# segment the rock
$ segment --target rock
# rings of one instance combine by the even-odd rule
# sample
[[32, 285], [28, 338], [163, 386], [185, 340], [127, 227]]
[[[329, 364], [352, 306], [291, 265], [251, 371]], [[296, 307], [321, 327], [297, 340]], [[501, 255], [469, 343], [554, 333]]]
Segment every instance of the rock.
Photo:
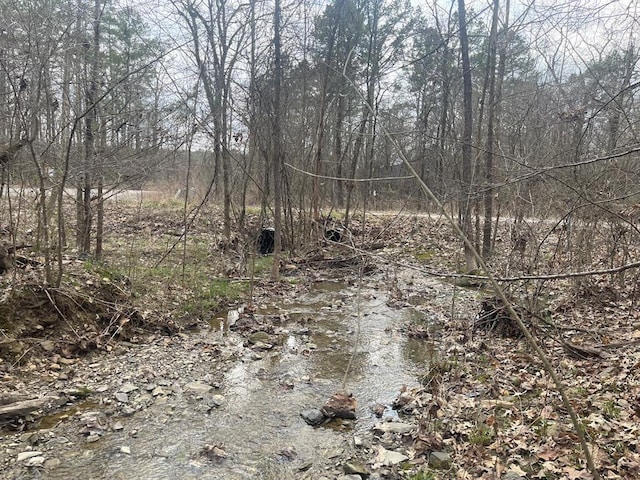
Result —
[[157, 396], [162, 396], [167, 395], [168, 392], [161, 386], [158, 386], [152, 389], [152, 396], [156, 397]]
[[22, 452], [18, 453], [17, 457], [17, 461], [20, 462], [26, 460], [30, 458], [41, 456], [43, 452], [39, 451], [24, 451], [26, 452]]
[[346, 475], [341, 475], [336, 478], [336, 480], [362, 480], [362, 478], [360, 475], [354, 474], [350, 474]]
[[360, 476], [369, 476], [370, 472], [368, 470], [362, 463], [356, 462], [348, 462], [343, 465], [343, 469], [346, 474], [356, 474]]
[[120, 452], [127, 455], [131, 454], [131, 450], [129, 446], [123, 446], [121, 447], [120, 448]]
[[518, 473], [515, 471], [511, 470], [507, 472], [501, 477], [504, 480], [522, 480], [526, 478], [527, 477], [522, 476]]
[[124, 425], [121, 422], [117, 421], [113, 424], [113, 426], [112, 427], [114, 431], [119, 431], [124, 429]]
[[448, 470], [451, 466], [451, 459], [449, 454], [445, 452], [431, 452], [428, 463], [431, 468], [443, 470]]
[[374, 430], [385, 433], [388, 432], [402, 434], [408, 433], [414, 429], [414, 425], [402, 422], [383, 422], [375, 425]]
[[50, 470], [54, 469], [60, 466], [61, 465], [61, 461], [57, 458], [52, 458], [46, 460], [43, 465], [45, 469]]
[[122, 392], [116, 392], [114, 396], [115, 396], [116, 400], [117, 400], [122, 403], [128, 403], [129, 399], [127, 394]]
[[259, 350], [269, 350], [273, 349], [274, 345], [270, 343], [260, 342], [256, 342], [254, 343], [253, 344], [253, 348]]
[[41, 456], [35, 456], [30, 458], [29, 458], [25, 461], [25, 465], [28, 467], [42, 467], [45, 461], [45, 457]]
[[300, 414], [307, 424], [314, 426], [320, 425], [325, 419], [324, 414], [320, 410], [314, 409], [308, 409], [301, 412]]
[[50, 440], [50, 443], [55, 444], [64, 444], [69, 443], [69, 439], [63, 436], [59, 436], [61, 437], [55, 437]]
[[131, 416], [134, 414], [135, 414], [136, 410], [135, 408], [129, 406], [125, 406], [122, 410], [122, 415], [126, 417]]
[[124, 393], [129, 393], [138, 389], [138, 387], [131, 383], [124, 383], [126, 384], [122, 385], [118, 391]]
[[221, 395], [217, 394], [216, 394], [211, 397], [210, 401], [210, 405], [215, 407], [219, 407], [225, 403], [225, 397]]
[[322, 413], [327, 417], [332, 418], [334, 417], [346, 419], [356, 419], [356, 415], [355, 411], [357, 406], [357, 402], [353, 396], [346, 392], [337, 392], [330, 398], [322, 408]]
[[54, 350], [55, 346], [54, 342], [49, 340], [44, 340], [40, 342], [40, 344], [41, 348], [47, 352], [51, 352]]
[[374, 404], [369, 407], [371, 411], [375, 416], [381, 418], [384, 413], [386, 409], [386, 406], [382, 404], [378, 403]]
[[386, 466], [390, 466], [398, 464], [406, 460], [409, 460], [407, 456], [398, 452], [387, 450], [383, 446], [378, 446], [378, 452], [375, 459], [375, 464]]
[[212, 390], [213, 387], [209, 385], [200, 382], [194, 381], [196, 382], [191, 382], [185, 385], [185, 390], [198, 394], [205, 394]]
[[345, 453], [343, 448], [333, 448], [326, 450], [323, 452], [323, 456], [327, 459], [332, 459], [340, 457]]
[[253, 333], [248, 337], [248, 342], [253, 345], [257, 344], [258, 343], [268, 344], [272, 343], [272, 341], [271, 336], [267, 333], [263, 331], [257, 331]]

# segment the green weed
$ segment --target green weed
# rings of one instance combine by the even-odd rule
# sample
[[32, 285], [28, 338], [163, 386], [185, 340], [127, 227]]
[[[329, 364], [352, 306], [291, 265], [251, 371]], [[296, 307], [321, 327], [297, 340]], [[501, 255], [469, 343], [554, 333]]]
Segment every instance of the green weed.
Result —
[[620, 409], [614, 400], [610, 399], [603, 404], [602, 411], [604, 415], [607, 419], [615, 419], [619, 418], [620, 414]]
[[469, 443], [476, 445], [487, 446], [494, 442], [495, 435], [494, 431], [488, 426], [484, 424], [480, 424], [471, 433], [469, 437]]
[[436, 480], [436, 473], [427, 469], [425, 470], [421, 470], [415, 474], [410, 477], [410, 480]]
[[270, 274], [273, 263], [273, 256], [256, 256], [254, 264], [254, 276], [259, 277]]

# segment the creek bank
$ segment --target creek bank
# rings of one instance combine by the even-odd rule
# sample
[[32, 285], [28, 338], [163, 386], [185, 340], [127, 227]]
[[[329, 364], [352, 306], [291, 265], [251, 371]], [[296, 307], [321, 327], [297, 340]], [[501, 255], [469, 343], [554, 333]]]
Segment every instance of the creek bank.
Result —
[[12, 380], [14, 389], [45, 395], [55, 392], [68, 400], [61, 411], [39, 419], [39, 425], [28, 422], [15, 426], [24, 430], [19, 433], [8, 433], [0, 437], [0, 465], [7, 478], [22, 478], [37, 474], [45, 478], [125, 478], [132, 465], [136, 464], [141, 478], [247, 478], [261, 472], [273, 472], [263, 478], [334, 478], [355, 473], [347, 470], [356, 465], [365, 465], [370, 478], [391, 478], [407, 456], [399, 431], [374, 431], [376, 407], [385, 414], [383, 420], [398, 423], [399, 418], [392, 413], [391, 403], [404, 383], [415, 382], [415, 370], [421, 363], [419, 340], [403, 340], [401, 326], [422, 316], [417, 311], [388, 306], [388, 299], [370, 288], [362, 292], [362, 343], [355, 358], [348, 386], [359, 402], [356, 421], [341, 421], [325, 427], [309, 428], [299, 416], [307, 407], [320, 406], [336, 391], [349, 358], [356, 331], [356, 290], [319, 285], [317, 289], [278, 305], [239, 315], [231, 332], [214, 328], [166, 337], [148, 336], [143, 343], [118, 345], [108, 354], [93, 353], [51, 369], [51, 359], [35, 360], [30, 375]]

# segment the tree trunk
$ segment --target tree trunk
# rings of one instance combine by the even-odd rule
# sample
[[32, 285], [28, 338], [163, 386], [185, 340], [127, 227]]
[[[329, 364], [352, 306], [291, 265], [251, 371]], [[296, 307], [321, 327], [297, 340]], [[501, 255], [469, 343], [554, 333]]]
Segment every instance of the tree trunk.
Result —
[[485, 154], [485, 176], [483, 237], [482, 254], [484, 259], [488, 259], [491, 253], [492, 240], [493, 196], [493, 184], [494, 138], [494, 122], [496, 107], [496, 63], [497, 41], [497, 28], [499, 8], [499, 0], [494, 0], [493, 5], [493, 15], [489, 40], [488, 71], [488, 89], [487, 138]]
[[344, 0], [338, 0], [335, 9], [334, 21], [329, 36], [325, 54], [320, 99], [320, 108], [316, 130], [316, 148], [314, 164], [314, 176], [312, 182], [311, 208], [313, 218], [318, 219], [320, 216], [320, 194], [319, 190], [320, 182], [322, 154], [323, 143], [325, 128], [325, 123], [326, 111], [329, 103], [328, 92], [328, 87], [334, 54], [334, 48], [336, 37]]
[[97, 110], [96, 106], [99, 78], [99, 64], [100, 58], [99, 54], [100, 44], [102, 5], [101, 0], [94, 0], [93, 35], [92, 43], [86, 46], [86, 53], [85, 57], [88, 70], [88, 85], [85, 104], [87, 113], [85, 121], [84, 157], [82, 174], [77, 194], [78, 207], [77, 212], [77, 249], [80, 254], [89, 254], [91, 249], [92, 208], [91, 201], [92, 174], [96, 155], [95, 140], [95, 133], [97, 125]]
[[279, 280], [280, 270], [280, 260], [282, 245], [282, 180], [283, 170], [282, 147], [281, 91], [282, 85], [282, 64], [281, 41], [280, 31], [281, 25], [281, 7], [280, 0], [275, 0], [274, 13], [274, 69], [273, 92], [273, 170], [274, 208], [274, 227], [275, 231], [274, 240], [274, 248], [273, 263], [271, 273], [271, 279], [275, 281]]
[[[472, 241], [473, 237], [472, 214], [471, 208], [472, 196], [472, 139], [473, 117], [472, 94], [472, 83], [466, 20], [464, 0], [458, 0], [459, 14], [460, 38], [462, 62], [463, 84], [464, 124], [464, 131], [462, 141], [462, 177], [459, 204], [459, 213], [461, 229], [467, 238]], [[471, 248], [465, 242], [464, 249], [466, 267], [467, 271], [474, 270], [477, 265]]]

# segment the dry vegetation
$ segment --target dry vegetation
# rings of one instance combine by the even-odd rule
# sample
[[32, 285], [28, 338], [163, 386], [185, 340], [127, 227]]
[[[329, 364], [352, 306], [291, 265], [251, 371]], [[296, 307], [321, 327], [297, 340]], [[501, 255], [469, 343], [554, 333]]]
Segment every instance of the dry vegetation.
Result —
[[[220, 234], [222, 225], [216, 208], [204, 208], [185, 232], [184, 211], [180, 201], [159, 200], [139, 202], [112, 201], [107, 204], [108, 234], [101, 262], [64, 255], [64, 279], [59, 287], [46, 287], [37, 250], [26, 256], [35, 261], [0, 276], [1, 368], [3, 376], [27, 374], [20, 367], [31, 356], [54, 354], [69, 358], [97, 349], [110, 349], [116, 341], [139, 342], [151, 330], [170, 335], [203, 324], [233, 305], [294, 294], [318, 278], [357, 277], [362, 265], [390, 276], [389, 301], [400, 307], [408, 304], [409, 298], [424, 295], [418, 278], [434, 275], [463, 289], [477, 291], [476, 301], [452, 305], [435, 339], [428, 333], [429, 325], [399, 326], [406, 334], [425, 338], [425, 347], [434, 349], [431, 364], [426, 366], [421, 387], [402, 392], [396, 408], [418, 419], [419, 430], [401, 435], [411, 461], [402, 475], [412, 478], [498, 478], [508, 471], [525, 478], [591, 478], [585, 469], [576, 436], [550, 379], [480, 272], [460, 273], [464, 263], [457, 239], [440, 215], [375, 213], [368, 215], [365, 227], [355, 222], [340, 246], [317, 237], [283, 258], [284, 279], [276, 284], [268, 282], [271, 258], [254, 255], [257, 220], [251, 217], [245, 230], [226, 242]], [[637, 269], [614, 267], [638, 256], [635, 226], [622, 217], [576, 219], [570, 227], [551, 221], [524, 220], [516, 231], [511, 221], [501, 222], [496, 235], [496, 254], [490, 262], [497, 277], [565, 383], [574, 408], [580, 417], [598, 467], [604, 478], [636, 478], [640, 473], [640, 454], [636, 427], [640, 414], [640, 397]], [[447, 450], [454, 460], [446, 473], [426, 465], [429, 451]], [[610, 273], [567, 275], [571, 272], [606, 271]], [[428, 299], [416, 308], [430, 310]]]

